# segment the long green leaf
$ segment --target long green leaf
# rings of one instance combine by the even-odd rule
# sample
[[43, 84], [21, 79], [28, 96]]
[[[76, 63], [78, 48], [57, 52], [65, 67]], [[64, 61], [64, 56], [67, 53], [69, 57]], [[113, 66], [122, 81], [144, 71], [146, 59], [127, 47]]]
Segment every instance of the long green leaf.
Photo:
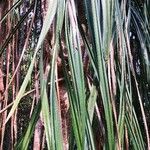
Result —
[[32, 137], [34, 132], [35, 126], [39, 118], [39, 117], [41, 110], [41, 101], [39, 101], [31, 117], [31, 119], [28, 126], [26, 133], [25, 131], [25, 135], [24, 135], [20, 138], [20, 142], [19, 142], [15, 145], [15, 149], [18, 150], [27, 150], [29, 145], [29, 143]]
[[45, 20], [43, 24], [42, 30], [37, 44], [34, 55], [31, 62], [28, 70], [24, 80], [20, 89], [17, 96], [11, 109], [6, 119], [5, 124], [8, 121], [13, 114], [17, 107], [24, 93], [29, 81], [30, 81], [32, 72], [33, 71], [34, 63], [34, 62], [36, 58], [37, 53], [40, 47], [43, 42], [46, 35], [48, 31], [53, 19], [56, 12], [57, 4], [57, 0], [51, 0], [50, 2], [49, 0], [48, 10], [47, 14], [45, 18]]

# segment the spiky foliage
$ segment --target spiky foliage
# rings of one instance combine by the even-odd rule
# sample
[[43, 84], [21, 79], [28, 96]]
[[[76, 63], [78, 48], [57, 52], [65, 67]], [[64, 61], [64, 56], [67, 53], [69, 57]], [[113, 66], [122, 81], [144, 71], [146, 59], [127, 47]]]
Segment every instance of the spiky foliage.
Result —
[[150, 5], [148, 0], [143, 1], [133, 0], [122, 1], [116, 0], [75, 0], [21, 0], [17, 1], [0, 1], [0, 54], [1, 58], [0, 73], [0, 139], [1, 149], [54, 149], [58, 150], [65, 149], [77, 149], [81, 150], [86, 149], [107, 149], [111, 150], [118, 149], [134, 149], [141, 150], [150, 148], [149, 131], [150, 121], [149, 123], [150, 78], [150, 25], [149, 27], [150, 20], [149, 13]]

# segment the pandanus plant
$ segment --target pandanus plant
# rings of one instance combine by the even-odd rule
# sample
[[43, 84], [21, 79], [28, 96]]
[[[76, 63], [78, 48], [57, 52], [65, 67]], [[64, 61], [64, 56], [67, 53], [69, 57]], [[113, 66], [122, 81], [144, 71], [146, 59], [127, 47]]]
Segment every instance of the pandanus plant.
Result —
[[150, 124], [149, 120], [150, 114], [149, 110], [150, 90], [150, 24], [150, 16], [149, 12], [150, 8], [149, 0], [142, 1], [138, 0], [60, 0], [8, 0], [4, 1], [0, 1], [0, 149], [37, 149], [60, 150], [89, 149], [93, 150], [100, 149], [106, 149], [110, 150], [119, 149], [130, 149], [141, 150], [150, 148], [149, 130]]

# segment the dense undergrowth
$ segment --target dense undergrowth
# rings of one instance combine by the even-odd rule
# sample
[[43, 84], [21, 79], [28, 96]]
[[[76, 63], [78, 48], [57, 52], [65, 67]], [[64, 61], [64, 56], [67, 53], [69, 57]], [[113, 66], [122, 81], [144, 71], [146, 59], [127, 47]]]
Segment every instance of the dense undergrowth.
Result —
[[0, 1], [0, 2], [0, 88], [0, 149], [16, 149], [20, 150], [31, 149], [54, 149], [59, 150], [64, 149], [95, 150], [104, 149], [108, 150], [121, 149], [130, 149], [141, 150], [150, 148], [150, 138], [149, 134], [150, 126], [150, 43], [150, 5], [149, 0], [62, 0], [5, 0]]

